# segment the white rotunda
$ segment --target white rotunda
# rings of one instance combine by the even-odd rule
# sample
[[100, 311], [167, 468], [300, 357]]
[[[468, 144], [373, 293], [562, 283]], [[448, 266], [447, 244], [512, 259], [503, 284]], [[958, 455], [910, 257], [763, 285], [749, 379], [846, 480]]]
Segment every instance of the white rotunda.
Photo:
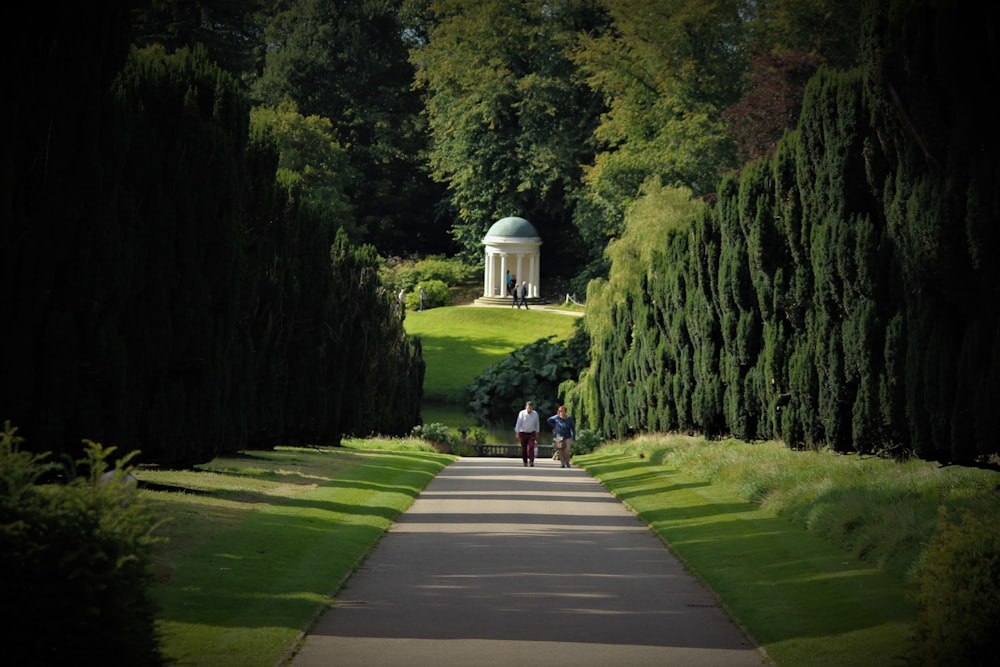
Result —
[[542, 242], [535, 227], [528, 221], [519, 217], [505, 217], [492, 224], [482, 242], [485, 248], [484, 291], [482, 301], [511, 299], [507, 294], [506, 281], [508, 274], [516, 278], [518, 285], [523, 280], [527, 282], [528, 288], [527, 299], [536, 300], [540, 297], [540, 247]]

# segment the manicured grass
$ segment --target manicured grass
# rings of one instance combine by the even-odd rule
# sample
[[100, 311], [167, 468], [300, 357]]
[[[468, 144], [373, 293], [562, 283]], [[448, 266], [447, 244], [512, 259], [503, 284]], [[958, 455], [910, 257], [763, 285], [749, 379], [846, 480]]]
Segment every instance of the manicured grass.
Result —
[[[790, 450], [777, 443], [748, 443], [681, 436], [652, 435], [606, 445], [573, 459], [636, 512], [697, 577], [713, 590], [731, 615], [781, 667], [902, 664], [916, 612], [908, 595], [912, 590], [908, 577], [934, 527], [938, 507], [1000, 519], [995, 472], [915, 461], [901, 464], [879, 459]], [[162, 609], [159, 619], [166, 654], [179, 666], [277, 665], [415, 496], [453, 457], [437, 454], [419, 440], [347, 440], [343, 449], [286, 448], [218, 459], [193, 471], [136, 470], [145, 497], [170, 522], [162, 529], [170, 541], [157, 547], [157, 577], [153, 592]]]
[[570, 314], [550, 312], [539, 309], [524, 310], [508, 308], [454, 306], [407, 313], [404, 323], [407, 334], [421, 337], [423, 355], [426, 366], [424, 394], [428, 401], [462, 403], [466, 397], [466, 386], [472, 383], [484, 369], [502, 360], [518, 348], [551, 335], [560, 340], [567, 340], [573, 333], [576, 317]]
[[727, 609], [778, 665], [843, 666], [886, 665], [904, 648], [913, 611], [905, 598], [901, 582], [857, 561], [833, 546], [729, 491], [665, 466], [622, 464], [622, 456], [594, 453], [582, 464], [653, 528], [696, 576], [717, 594]]
[[966, 468], [942, 468], [930, 462], [913, 461], [903, 464], [880, 459], [790, 450], [779, 443], [720, 442], [688, 437], [652, 435], [608, 445], [575, 460], [639, 515], [718, 597], [733, 616], [780, 666], [884, 665], [903, 662], [916, 613], [909, 594], [914, 590], [908, 577], [939, 518], [937, 508], [973, 509], [977, 514], [1000, 517], [1000, 505], [993, 496], [998, 474], [992, 471]]
[[161, 609], [158, 624], [165, 655], [176, 665], [214, 667], [225, 665], [274, 667], [292, 647], [299, 635], [329, 603], [343, 582], [422, 489], [453, 457], [433, 453], [425, 443], [415, 441], [347, 441], [343, 449], [280, 448], [272, 452], [253, 452], [239, 458], [219, 458], [195, 470], [179, 471], [148, 469], [136, 470], [145, 497], [159, 515], [172, 518], [160, 532], [169, 540], [157, 549], [156, 582], [151, 592]]
[[[722, 604], [780, 667], [899, 664], [917, 612], [910, 601], [912, 575], [943, 508], [952, 514], [967, 510], [1000, 523], [996, 471], [790, 450], [776, 442], [709, 441], [693, 437], [653, 435], [605, 444], [594, 453], [573, 458], [648, 523], [687, 567], [718, 595]], [[348, 440], [342, 449], [286, 448], [215, 460], [195, 471], [139, 470], [140, 482], [161, 487], [142, 491], [162, 515], [173, 519], [163, 528], [171, 541], [158, 547], [156, 597], [163, 609], [160, 620], [166, 654], [178, 665], [277, 665], [396, 519], [452, 457], [436, 454], [420, 440]], [[516, 348], [553, 333], [568, 338], [575, 318], [563, 314], [454, 306], [407, 314], [407, 330], [423, 338], [428, 381], [438, 397], [456, 397], [485, 368]], [[454, 403], [425, 409], [425, 421], [447, 423], [455, 413]]]

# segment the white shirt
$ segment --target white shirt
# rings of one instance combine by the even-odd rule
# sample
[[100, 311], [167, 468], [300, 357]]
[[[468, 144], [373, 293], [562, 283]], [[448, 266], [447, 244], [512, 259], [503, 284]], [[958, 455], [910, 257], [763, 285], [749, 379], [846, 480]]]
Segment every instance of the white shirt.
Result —
[[527, 409], [522, 409], [518, 415], [515, 427], [515, 432], [538, 432], [540, 429], [540, 423], [538, 413], [535, 409], [529, 413]]

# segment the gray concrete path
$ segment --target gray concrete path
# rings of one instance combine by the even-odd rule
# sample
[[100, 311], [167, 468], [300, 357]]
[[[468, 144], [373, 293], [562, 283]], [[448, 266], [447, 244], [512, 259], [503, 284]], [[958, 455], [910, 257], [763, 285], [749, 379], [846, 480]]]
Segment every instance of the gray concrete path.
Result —
[[460, 458], [440, 473], [399, 519], [337, 597], [335, 606], [321, 617], [290, 664], [294, 667], [343, 666], [521, 666], [746, 666], [767, 664], [764, 655], [727, 617], [711, 595], [691, 576], [639, 519], [582, 469], [561, 469], [558, 463], [547, 459], [525, 468], [519, 459]]

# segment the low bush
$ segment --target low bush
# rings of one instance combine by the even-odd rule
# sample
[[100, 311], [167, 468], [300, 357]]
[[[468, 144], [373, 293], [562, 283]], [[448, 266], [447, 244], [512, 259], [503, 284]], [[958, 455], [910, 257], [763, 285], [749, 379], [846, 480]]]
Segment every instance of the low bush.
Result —
[[574, 454], [587, 454], [593, 452], [596, 448], [600, 446], [602, 442], [602, 438], [594, 431], [586, 429], [579, 429], [576, 434], [576, 439], [573, 441], [572, 450]]
[[1000, 652], [1000, 536], [992, 519], [986, 520], [967, 511], [958, 519], [952, 519], [942, 510], [942, 519], [923, 556], [917, 581], [919, 589], [915, 596], [919, 611], [914, 634], [914, 653], [911, 664], [924, 665], [966, 667], [995, 665]]
[[415, 426], [412, 430], [412, 436], [433, 443], [450, 446], [456, 444], [456, 437], [447, 425], [440, 423], [432, 423], [428, 424]]
[[16, 430], [8, 421], [0, 433], [0, 568], [4, 658], [10, 665], [98, 664], [155, 666], [164, 664], [155, 627], [155, 607], [149, 594], [153, 545], [160, 540], [152, 535], [158, 523], [135, 494], [136, 482], [127, 463], [138, 451], [120, 459], [112, 469], [108, 462], [115, 449], [87, 441], [83, 459], [67, 466], [47, 461], [49, 454], [22, 453]]
[[555, 336], [549, 336], [515, 350], [506, 358], [482, 371], [475, 383], [467, 387], [467, 401], [470, 413], [481, 424], [498, 424], [519, 412], [524, 406], [526, 400], [531, 400], [543, 420], [548, 416], [554, 414], [559, 404], [559, 387], [563, 381], [575, 378], [577, 372], [573, 365], [573, 360], [565, 342], [554, 340]]
[[423, 280], [418, 284], [414, 290], [406, 294], [406, 306], [408, 310], [417, 310], [420, 305], [420, 297], [419, 292], [420, 288], [424, 288], [426, 295], [425, 304], [425, 308], [431, 308], [444, 306], [448, 304], [450, 297], [450, 291], [447, 284], [439, 280]]
[[398, 258], [391, 258], [385, 261], [380, 272], [384, 284], [390, 287], [396, 294], [401, 288], [409, 293], [417, 291], [419, 284], [431, 281], [439, 281], [448, 285], [460, 285], [470, 282], [480, 275], [482, 268], [465, 264], [459, 258], [448, 258], [441, 256], [432, 256], [418, 260], [406, 260]]

